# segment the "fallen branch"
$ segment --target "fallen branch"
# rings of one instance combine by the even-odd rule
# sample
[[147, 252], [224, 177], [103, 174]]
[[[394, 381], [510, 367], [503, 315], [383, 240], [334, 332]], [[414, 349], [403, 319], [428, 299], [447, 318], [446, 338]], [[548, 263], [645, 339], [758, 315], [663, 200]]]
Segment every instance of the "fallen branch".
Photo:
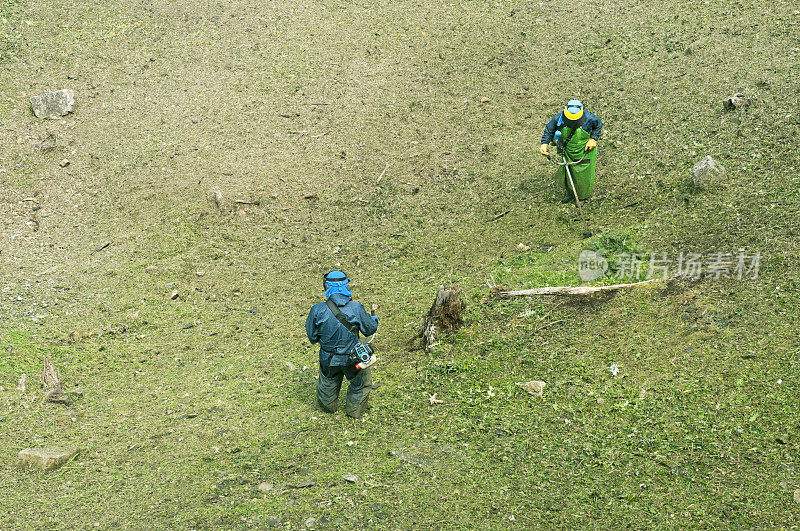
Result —
[[496, 221], [511, 212], [511, 209], [509, 209], [497, 215], [491, 219], [486, 222], [492, 222]]
[[100, 247], [92, 251], [92, 255], [97, 253], [107, 248], [111, 245], [111, 242], [108, 242], [106, 243]]
[[662, 280], [657, 278], [639, 282], [604, 286], [576, 286], [548, 287], [514, 291], [501, 292], [500, 296], [508, 297], [521, 296], [548, 295], [587, 295], [605, 291], [613, 291], [625, 288], [636, 287]]
[[377, 178], [376, 185], [380, 183], [384, 176], [389, 166], [389, 165], [388, 161], [385, 165], [385, 166], [379, 177]]
[[536, 333], [550, 326], [563, 322], [563, 320], [557, 320], [545, 324], [537, 328], [532, 333]]

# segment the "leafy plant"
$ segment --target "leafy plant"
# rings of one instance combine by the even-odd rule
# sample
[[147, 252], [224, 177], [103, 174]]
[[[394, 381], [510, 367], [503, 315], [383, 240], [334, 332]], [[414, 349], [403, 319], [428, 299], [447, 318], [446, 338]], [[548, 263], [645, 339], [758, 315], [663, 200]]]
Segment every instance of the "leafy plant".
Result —
[[601, 233], [587, 243], [585, 249], [594, 251], [607, 260], [608, 266], [605, 274], [607, 277], [631, 279], [636, 280], [646, 276], [647, 270], [642, 265], [649, 260], [650, 254], [639, 246], [631, 234], [625, 231], [612, 231]]

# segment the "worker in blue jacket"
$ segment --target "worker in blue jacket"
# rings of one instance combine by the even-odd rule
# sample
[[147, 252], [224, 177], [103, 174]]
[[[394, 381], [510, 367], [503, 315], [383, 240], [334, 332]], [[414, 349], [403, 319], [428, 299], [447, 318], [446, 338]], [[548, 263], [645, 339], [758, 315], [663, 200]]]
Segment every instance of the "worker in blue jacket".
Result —
[[570, 127], [574, 130], [579, 127], [589, 133], [590, 139], [586, 145], [585, 150], [588, 151], [595, 148], [602, 132], [603, 125], [600, 119], [594, 114], [588, 110], [584, 110], [583, 105], [579, 100], [573, 99], [568, 102], [564, 110], [553, 117], [546, 126], [541, 139], [540, 153], [544, 156], [549, 158], [548, 145], [552, 142], [559, 140], [555, 138], [565, 125]]
[[345, 411], [348, 416], [359, 418], [365, 411], [372, 386], [371, 367], [359, 368], [352, 356], [354, 349], [359, 342], [358, 331], [365, 336], [371, 336], [377, 331], [379, 318], [367, 313], [363, 305], [352, 300], [352, 293], [348, 286], [350, 280], [342, 271], [332, 271], [323, 276], [324, 296], [337, 307], [346, 321], [356, 330], [355, 334], [339, 321], [326, 302], [317, 303], [311, 309], [305, 324], [308, 339], [313, 344], [320, 343], [319, 360], [320, 372], [317, 385], [317, 399], [321, 408], [330, 413], [337, 411], [339, 394], [344, 376], [348, 379], [349, 385], [347, 392]]
[[[541, 138], [540, 154], [549, 158], [548, 146], [552, 142], [556, 143], [559, 154], [565, 155], [565, 151], [572, 151], [573, 162], [584, 159], [588, 161], [581, 169], [573, 166], [573, 177], [582, 201], [590, 195], [594, 184], [594, 161], [597, 153], [592, 151], [596, 146], [602, 132], [603, 125], [600, 119], [594, 114], [584, 109], [583, 103], [576, 99], [568, 101], [563, 111], [555, 115], [546, 126]], [[573, 190], [567, 185], [565, 198], [561, 202], [575, 201]], [[571, 146], [577, 143], [575, 147], [567, 148], [571, 140], [575, 140]], [[574, 154], [576, 146], [581, 155]], [[564, 170], [560, 169], [559, 175], [563, 174]], [[580, 134], [574, 134], [580, 130]], [[586, 146], [581, 145], [584, 141]]]

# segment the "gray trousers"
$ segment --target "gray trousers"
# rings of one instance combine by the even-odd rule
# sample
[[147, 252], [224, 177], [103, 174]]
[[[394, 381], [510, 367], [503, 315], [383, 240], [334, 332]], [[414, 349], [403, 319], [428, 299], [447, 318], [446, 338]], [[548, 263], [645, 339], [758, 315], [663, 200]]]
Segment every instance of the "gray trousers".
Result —
[[317, 398], [320, 405], [325, 411], [332, 413], [338, 409], [338, 399], [344, 376], [348, 378], [349, 384], [346, 396], [345, 412], [349, 417], [360, 418], [363, 414], [367, 406], [369, 394], [372, 388], [371, 367], [359, 370], [352, 367], [331, 367], [320, 364], [320, 372], [317, 384]]

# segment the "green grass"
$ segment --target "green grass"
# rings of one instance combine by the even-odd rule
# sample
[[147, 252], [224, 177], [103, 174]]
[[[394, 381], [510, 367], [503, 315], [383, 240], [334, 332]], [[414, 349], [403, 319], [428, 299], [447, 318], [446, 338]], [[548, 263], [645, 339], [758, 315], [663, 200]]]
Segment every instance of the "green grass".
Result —
[[[7, 2], [0, 7], [0, 143], [0, 347], [1, 522], [4, 528], [302, 528], [310, 517], [318, 528], [432, 528], [796, 527], [800, 412], [797, 407], [798, 175], [797, 53], [800, 19], [792, 2], [759, 2], [740, 11], [723, 2], [647, 4], [443, 4], [319, 2], [309, 6], [140, 2], [72, 4]], [[319, 276], [334, 266], [350, 273], [358, 301], [381, 304], [373, 409], [359, 422], [314, 407], [317, 352], [306, 341], [302, 324], [309, 307], [320, 299]], [[491, 298], [488, 283], [517, 288], [580, 284], [577, 256], [584, 248], [676, 258], [682, 253], [762, 253], [758, 278], [675, 280], [586, 301]], [[543, 124], [574, 94], [604, 120], [595, 197], [585, 205], [597, 237], [582, 240], [583, 223], [573, 206], [561, 204], [551, 168], [535, 152]], [[440, 284], [458, 284], [468, 297], [465, 327], [427, 353], [405, 349]], [[46, 476], [14, 468], [19, 449], [67, 443], [83, 448], [72, 463]], [[76, 112], [62, 120], [39, 122], [28, 109], [30, 95], [63, 88], [76, 90]], [[71, 407], [43, 403], [39, 377], [45, 352], [52, 356], [75, 400]], [[706, 153], [726, 166], [727, 180], [710, 190], [695, 190], [688, 171]], [[721, 99], [738, 90], [755, 99], [747, 110], [723, 112]], [[44, 155], [32, 146], [49, 132], [57, 134], [57, 149]], [[545, 380], [544, 397], [529, 396], [515, 383]], [[220, 213], [208, 198], [219, 189], [227, 211]], [[576, 24], [584, 28], [580, 42], [563, 44]], [[26, 394], [16, 389], [22, 373], [27, 375]], [[286, 485], [313, 478], [309, 489]]]

